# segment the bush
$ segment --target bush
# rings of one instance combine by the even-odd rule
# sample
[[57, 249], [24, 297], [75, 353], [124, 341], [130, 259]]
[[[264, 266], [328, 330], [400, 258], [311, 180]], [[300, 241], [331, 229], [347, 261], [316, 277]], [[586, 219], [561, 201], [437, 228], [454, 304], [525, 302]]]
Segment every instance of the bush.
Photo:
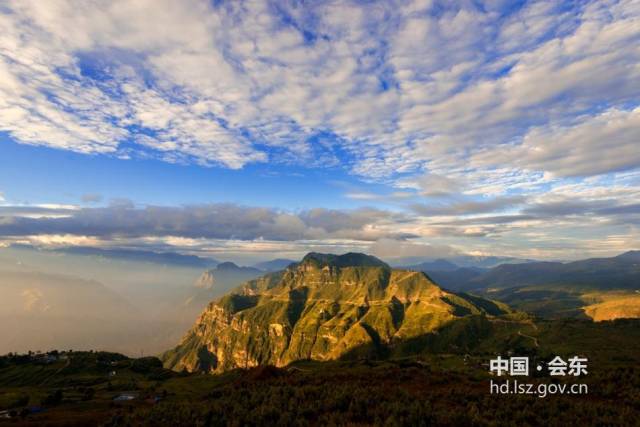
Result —
[[144, 358], [134, 359], [131, 369], [135, 372], [144, 374], [149, 373], [163, 369], [163, 365], [161, 361], [156, 357], [142, 357]]
[[0, 409], [11, 409], [28, 405], [30, 398], [27, 394], [19, 392], [11, 392], [7, 393], [0, 394]]
[[55, 392], [51, 393], [45, 397], [42, 401], [42, 405], [46, 405], [55, 406], [61, 403], [63, 399], [63, 394], [62, 390], [57, 389]]

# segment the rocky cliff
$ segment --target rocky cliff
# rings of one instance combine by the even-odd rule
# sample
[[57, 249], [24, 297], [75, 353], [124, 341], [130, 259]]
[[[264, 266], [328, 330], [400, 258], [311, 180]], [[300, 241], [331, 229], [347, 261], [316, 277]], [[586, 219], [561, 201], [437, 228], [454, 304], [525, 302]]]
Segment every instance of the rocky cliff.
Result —
[[300, 262], [282, 271], [249, 281], [235, 291], [210, 304], [178, 346], [163, 355], [165, 366], [177, 370], [219, 372], [238, 367], [249, 367], [261, 364], [285, 365], [293, 361], [302, 359], [327, 360], [393, 347], [397, 343], [429, 334], [457, 319], [472, 316], [490, 316], [504, 314], [507, 310], [506, 306], [477, 298], [448, 292], [440, 288], [421, 272], [393, 269], [376, 258], [361, 254], [331, 255], [310, 253]]

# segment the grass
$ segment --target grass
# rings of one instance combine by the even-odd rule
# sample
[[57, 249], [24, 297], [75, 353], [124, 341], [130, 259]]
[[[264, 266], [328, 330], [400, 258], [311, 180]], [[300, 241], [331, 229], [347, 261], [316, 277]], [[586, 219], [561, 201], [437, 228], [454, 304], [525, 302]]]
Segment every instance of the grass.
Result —
[[599, 321], [610, 320], [620, 318], [640, 318], [640, 293], [636, 292], [610, 292], [604, 293], [601, 292], [597, 293], [592, 293], [583, 295], [583, 299], [591, 304], [583, 306], [584, 313], [595, 321]]

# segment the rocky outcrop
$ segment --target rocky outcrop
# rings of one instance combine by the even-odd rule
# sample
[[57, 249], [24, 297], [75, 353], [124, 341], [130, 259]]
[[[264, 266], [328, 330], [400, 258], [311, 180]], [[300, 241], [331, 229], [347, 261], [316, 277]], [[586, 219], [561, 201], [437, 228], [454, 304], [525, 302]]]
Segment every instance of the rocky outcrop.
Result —
[[215, 283], [215, 276], [213, 270], [207, 270], [198, 278], [194, 285], [196, 288], [209, 290], [213, 288]]

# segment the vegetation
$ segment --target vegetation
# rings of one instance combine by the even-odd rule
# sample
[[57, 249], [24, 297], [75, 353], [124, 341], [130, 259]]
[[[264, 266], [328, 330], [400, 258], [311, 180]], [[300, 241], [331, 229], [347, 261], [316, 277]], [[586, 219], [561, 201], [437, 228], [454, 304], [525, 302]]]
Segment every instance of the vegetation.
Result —
[[[391, 269], [388, 265], [371, 256], [352, 253], [340, 256], [310, 253], [299, 263], [282, 272], [251, 281], [237, 291], [223, 297], [210, 305], [180, 344], [162, 356], [166, 367], [176, 370], [218, 372], [267, 364], [282, 366], [297, 360], [332, 360], [348, 357], [395, 355], [400, 356], [412, 354], [412, 347], [404, 344], [425, 338], [427, 347], [444, 350], [452, 343], [460, 348], [466, 347], [470, 339], [477, 341], [476, 332], [491, 329], [491, 319], [512, 312], [506, 305], [475, 296], [443, 291], [422, 272]], [[445, 327], [456, 339], [444, 340], [433, 332]], [[457, 322], [468, 317], [476, 320]]]
[[636, 292], [610, 292], [608, 293], [597, 293], [584, 295], [583, 299], [592, 303], [583, 308], [586, 315], [596, 321], [607, 320], [621, 318], [640, 318], [640, 293]]
[[[640, 319], [593, 320], [562, 316], [558, 319], [541, 318], [510, 309], [506, 304], [474, 295], [444, 291], [422, 273], [393, 269], [374, 258], [351, 253], [343, 258], [312, 253], [301, 263], [254, 280], [210, 305], [179, 346], [164, 355], [165, 364], [155, 356], [132, 359], [113, 352], [61, 352], [14, 354], [0, 357], [0, 411], [6, 411], [0, 421], [13, 425], [196, 426], [295, 425], [304, 426], [419, 425], [632, 425], [638, 421], [640, 401]], [[488, 361], [497, 356], [529, 356], [532, 366], [548, 364], [555, 356], [566, 358], [579, 355], [588, 359], [588, 375], [581, 377], [550, 377], [534, 370], [521, 381], [539, 384], [579, 382], [588, 386], [588, 395], [491, 395]], [[563, 307], [571, 311], [571, 291], [558, 289], [550, 297], [545, 289], [523, 289], [515, 302], [534, 305], [548, 297], [556, 302], [555, 313]], [[619, 309], [620, 292], [603, 301], [601, 293], [593, 291], [579, 301], [590, 304], [595, 314]]]
[[597, 373], [589, 384], [596, 393], [587, 398], [580, 396], [554, 396], [546, 399], [530, 396], [495, 396], [488, 393], [488, 378], [485, 372], [463, 366], [446, 366], [459, 362], [459, 357], [455, 362], [435, 359], [431, 361], [357, 362], [350, 364], [326, 364], [308, 363], [295, 368], [285, 369], [262, 367], [236, 373], [217, 385], [213, 385], [195, 401], [171, 401], [112, 418], [110, 425], [195, 425], [208, 426], [221, 425], [364, 425], [411, 426], [444, 425], [592, 425], [598, 424], [628, 425], [639, 410], [640, 369], [632, 368], [617, 369], [604, 374]]
[[[640, 251], [631, 251], [612, 258], [596, 258], [566, 263], [554, 262], [533, 262], [514, 264], [503, 264], [490, 269], [464, 268], [455, 269], [445, 265], [417, 265], [417, 269], [427, 268], [428, 273], [441, 285], [448, 289], [459, 291], [464, 290], [506, 303], [512, 308], [546, 318], [590, 318], [596, 321], [640, 317]], [[442, 268], [444, 269], [430, 272], [428, 268]]]
[[[219, 375], [179, 374], [161, 368], [157, 359], [147, 358], [134, 360], [111, 353], [71, 353], [69, 358], [45, 365], [26, 355], [1, 357], [0, 380], [1, 409], [8, 409], [7, 402], [23, 399], [10, 407], [16, 417], [6, 421], [10, 425], [197, 426], [290, 425], [385, 425], [390, 426], [471, 425], [634, 425], [640, 410], [640, 322], [636, 320], [592, 323], [587, 321], [561, 320], [537, 322], [522, 333], [539, 340], [538, 346], [525, 336], [506, 344], [499, 330], [472, 353], [434, 353], [427, 349], [416, 348], [417, 354], [411, 357], [378, 359], [366, 358], [325, 362], [299, 361], [284, 367], [264, 366], [248, 369], [235, 369]], [[524, 350], [534, 359], [547, 359], [555, 353], [564, 356], [584, 353], [589, 359], [589, 374], [577, 380], [589, 386], [589, 395], [551, 395], [544, 398], [519, 395], [492, 395], [489, 391], [490, 376], [486, 364], [490, 358], [504, 351], [519, 353]], [[555, 379], [533, 374], [525, 380], [534, 383], [574, 383], [573, 377]], [[502, 333], [508, 334], [514, 324], [504, 320]], [[132, 400], [116, 400], [125, 395], [133, 396]], [[15, 385], [16, 378], [22, 378], [21, 386]]]

